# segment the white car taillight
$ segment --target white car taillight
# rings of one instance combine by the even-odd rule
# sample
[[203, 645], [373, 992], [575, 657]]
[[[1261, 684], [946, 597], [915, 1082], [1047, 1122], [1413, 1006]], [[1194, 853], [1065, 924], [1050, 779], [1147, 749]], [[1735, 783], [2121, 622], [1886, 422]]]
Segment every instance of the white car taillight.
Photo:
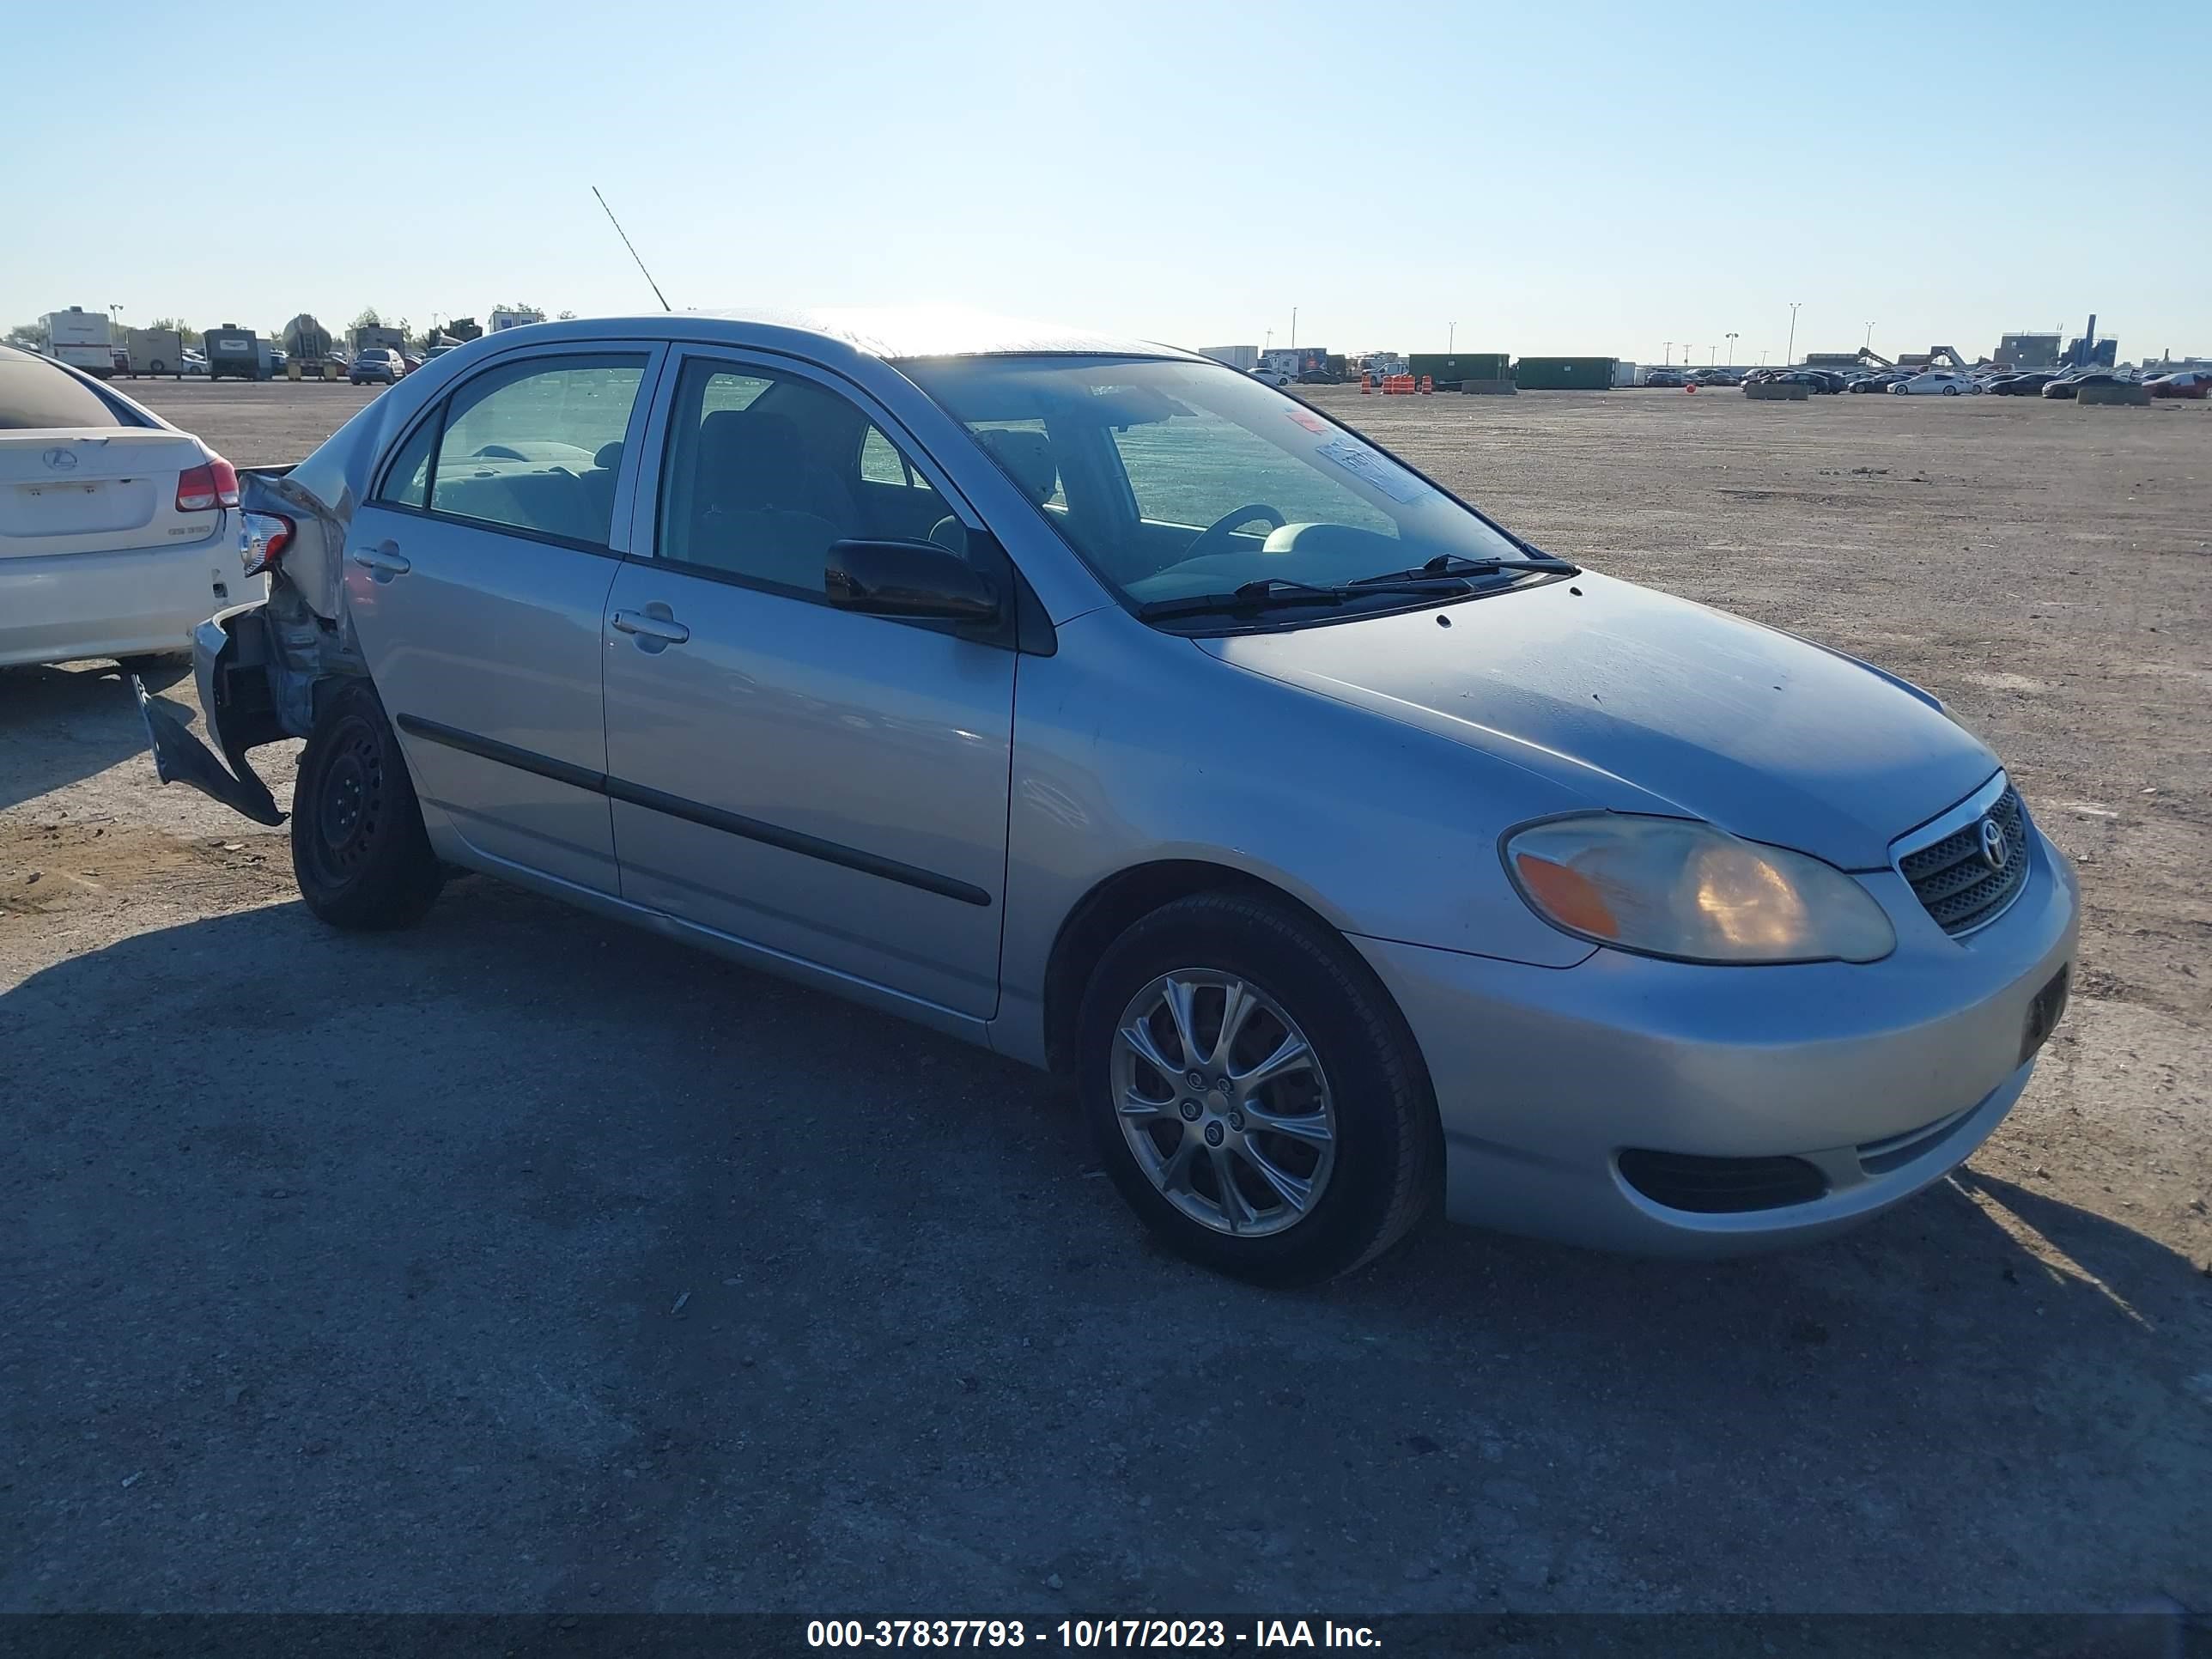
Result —
[[251, 577], [275, 568], [293, 538], [296, 527], [290, 519], [279, 514], [249, 512], [243, 515], [240, 549], [244, 574]]
[[219, 457], [179, 473], [174, 504], [177, 512], [198, 513], [238, 507], [240, 499], [237, 475], [231, 464]]

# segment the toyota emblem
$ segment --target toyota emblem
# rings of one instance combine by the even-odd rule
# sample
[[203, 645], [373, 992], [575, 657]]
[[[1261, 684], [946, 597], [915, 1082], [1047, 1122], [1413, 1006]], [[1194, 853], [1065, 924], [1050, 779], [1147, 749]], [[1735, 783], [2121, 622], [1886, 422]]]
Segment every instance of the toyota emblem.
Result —
[[1991, 871], [2002, 872], [2008, 863], [2009, 848], [2004, 829], [1992, 817], [1984, 817], [1978, 824], [1978, 836], [1982, 859]]
[[42, 460], [52, 470], [64, 471], [72, 470], [77, 465], [78, 459], [74, 450], [65, 447], [56, 447], [43, 451]]

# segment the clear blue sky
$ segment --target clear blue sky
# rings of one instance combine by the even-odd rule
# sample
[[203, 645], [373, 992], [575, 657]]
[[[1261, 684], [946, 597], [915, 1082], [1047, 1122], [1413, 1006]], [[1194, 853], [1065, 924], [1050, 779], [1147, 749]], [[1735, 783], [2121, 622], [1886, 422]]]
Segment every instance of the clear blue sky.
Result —
[[[1200, 345], [1288, 339], [1338, 349], [1459, 347], [1660, 359], [1665, 340], [1779, 358], [1797, 299], [1797, 350], [1876, 348], [1989, 349], [2004, 328], [2078, 326], [2093, 308], [2124, 353], [2212, 351], [2212, 139], [2203, 90], [2212, 46], [2208, 0], [1668, 5], [1316, 3], [797, 3], [769, 8], [708, 0], [352, 7], [106, 0], [52, 73], [15, 63], [0, 167], [0, 325], [72, 303], [268, 328], [304, 309], [339, 327], [367, 305], [417, 322], [517, 301], [587, 314], [651, 308], [651, 297], [589, 193], [600, 185], [678, 307], [951, 301]], [[52, 8], [12, 31], [15, 44], [66, 26]]]

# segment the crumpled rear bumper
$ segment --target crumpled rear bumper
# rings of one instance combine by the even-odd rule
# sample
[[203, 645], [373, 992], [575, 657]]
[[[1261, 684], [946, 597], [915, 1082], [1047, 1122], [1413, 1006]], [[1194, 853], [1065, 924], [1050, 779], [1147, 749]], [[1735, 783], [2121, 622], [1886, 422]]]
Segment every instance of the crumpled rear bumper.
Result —
[[258, 647], [259, 603], [222, 611], [196, 625], [192, 632], [195, 679], [208, 734], [222, 751], [221, 757], [199, 739], [173, 709], [149, 696], [138, 676], [131, 676], [131, 685], [146, 727], [158, 777], [164, 783], [184, 783], [260, 823], [276, 826], [287, 817], [247, 760], [243, 748], [224, 739], [221, 725], [226, 704], [224, 671], [236, 665], [245, 629], [240, 624], [251, 618], [252, 637]]

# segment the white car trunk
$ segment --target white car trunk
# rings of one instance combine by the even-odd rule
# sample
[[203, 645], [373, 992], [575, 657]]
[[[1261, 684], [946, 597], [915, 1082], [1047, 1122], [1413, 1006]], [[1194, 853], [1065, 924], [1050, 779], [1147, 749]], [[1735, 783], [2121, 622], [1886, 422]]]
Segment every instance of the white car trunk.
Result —
[[175, 507], [179, 475], [205, 462], [208, 456], [196, 438], [158, 428], [0, 431], [0, 558], [157, 547], [203, 540], [214, 532], [222, 516], [220, 508], [183, 514]]

